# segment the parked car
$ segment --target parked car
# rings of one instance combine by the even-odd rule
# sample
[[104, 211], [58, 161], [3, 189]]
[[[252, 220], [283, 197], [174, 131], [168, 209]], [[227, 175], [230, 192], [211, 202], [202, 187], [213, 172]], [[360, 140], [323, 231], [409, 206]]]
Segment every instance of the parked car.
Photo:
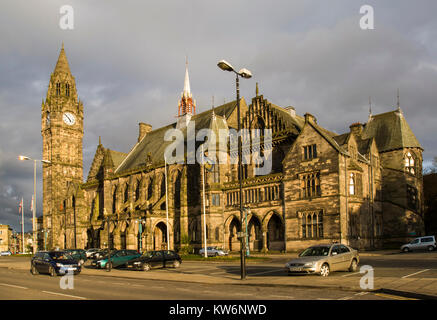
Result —
[[105, 249], [99, 249], [96, 251], [91, 253], [90, 255], [90, 259], [96, 260], [94, 259], [99, 259], [108, 254], [108, 250], [107, 248]]
[[31, 273], [34, 275], [41, 273], [47, 273], [51, 275], [49, 276], [63, 275], [69, 272], [73, 272], [73, 274], [78, 275], [81, 271], [81, 267], [78, 262], [68, 252], [62, 251], [39, 251], [32, 257], [31, 262]]
[[[224, 249], [219, 248], [216, 246], [210, 246], [212, 247], [207, 247], [207, 256], [223, 256], [228, 255], [228, 252], [223, 250]], [[204, 256], [205, 249], [203, 248], [202, 247], [199, 251], [199, 255]]]
[[102, 249], [96, 248], [91, 248], [86, 250], [86, 255], [87, 259], [92, 258], [92, 254], [93, 254], [98, 251]]
[[1, 251], [0, 254], [0, 256], [7, 256], [12, 255], [11, 251]]
[[334, 244], [328, 244], [311, 246], [300, 253], [298, 258], [292, 260], [286, 263], [285, 268], [289, 274], [297, 273], [312, 274], [319, 274], [325, 277], [329, 275], [333, 271], [347, 270], [354, 273], [357, 269], [359, 262], [359, 258], [358, 251], [346, 245], [336, 243]]
[[[111, 262], [111, 267], [127, 266], [127, 263], [131, 260], [140, 257], [141, 255], [138, 251], [134, 250], [128, 250], [122, 249], [124, 250], [118, 250], [112, 251], [110, 256]], [[108, 268], [109, 266], [109, 262], [108, 264], [109, 259], [108, 255], [105, 256], [99, 259], [97, 259], [92, 262], [92, 266], [94, 266], [98, 268]]]
[[79, 262], [79, 265], [83, 265], [87, 260], [86, 251], [82, 249], [66, 249], [63, 251], [67, 252], [75, 259]]
[[178, 268], [182, 262], [181, 257], [175, 251], [169, 250], [161, 250], [157, 251], [152, 251], [146, 252], [141, 256], [128, 262], [128, 267], [130, 267], [139, 270], [147, 271], [155, 267], [169, 267]]
[[402, 245], [400, 249], [401, 249], [402, 252], [408, 252], [418, 250], [426, 250], [431, 251], [435, 250], [437, 246], [435, 238], [435, 236], [423, 236], [425, 237], [420, 237], [416, 238], [409, 243], [407, 244]]

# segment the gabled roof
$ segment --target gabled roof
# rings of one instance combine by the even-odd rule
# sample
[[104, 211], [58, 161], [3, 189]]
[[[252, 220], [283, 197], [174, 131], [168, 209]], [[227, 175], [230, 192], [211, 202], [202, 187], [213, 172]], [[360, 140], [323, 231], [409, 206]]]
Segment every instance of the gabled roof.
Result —
[[[165, 141], [164, 137], [167, 131], [171, 129], [176, 129], [176, 122], [166, 126], [152, 131], [146, 134], [144, 138], [133, 147], [133, 148], [117, 168], [116, 173], [132, 170], [144, 166], [146, 163], [152, 166], [159, 166], [164, 164], [164, 154], [167, 147], [175, 142], [173, 141]], [[212, 127], [213, 116], [212, 114], [214, 110], [216, 120], [215, 129], [227, 128], [226, 119], [230, 117], [237, 105], [236, 100], [228, 103], [192, 116], [190, 121], [194, 121], [196, 132], [201, 129]], [[185, 139], [181, 143], [185, 143], [187, 135], [187, 128], [185, 127], [181, 129]], [[240, 99], [240, 103], [245, 104], [244, 99]], [[185, 150], [186, 155], [187, 150]]]
[[364, 128], [362, 137], [364, 139], [375, 138], [378, 149], [381, 152], [405, 148], [418, 148], [423, 149], [408, 124], [401, 110], [399, 109], [394, 111], [372, 116]]

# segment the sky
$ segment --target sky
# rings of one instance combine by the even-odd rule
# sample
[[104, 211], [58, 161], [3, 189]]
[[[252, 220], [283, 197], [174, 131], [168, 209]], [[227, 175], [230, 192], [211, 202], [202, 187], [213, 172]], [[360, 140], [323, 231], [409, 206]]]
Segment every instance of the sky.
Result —
[[[100, 136], [105, 147], [128, 153], [138, 139], [138, 122], [146, 122], [157, 128], [175, 122], [182, 90], [187, 58], [192, 95], [196, 100], [198, 113], [211, 108], [213, 99], [215, 106], [235, 99], [235, 80], [233, 76], [216, 67], [219, 60], [226, 59], [237, 69], [248, 68], [254, 77], [240, 80], [241, 95], [249, 102], [254, 95], [257, 81], [261, 94], [270, 101], [283, 107], [294, 106], [298, 115], [313, 114], [320, 125], [339, 134], [349, 131], [349, 124], [367, 121], [371, 96], [373, 115], [396, 109], [398, 88], [400, 95], [400, 106], [411, 128], [424, 149], [424, 167], [430, 166], [437, 153], [437, 142], [435, 138], [437, 71], [437, 2], [433, 0], [389, 0], [381, 1], [359, 0], [304, 0], [300, 1], [210, 0], [117, 1], [113, 0], [73, 1], [44, 1], [2, 0], [0, 9], [0, 224], [8, 224], [15, 230], [20, 231], [19, 201], [23, 196], [25, 209], [25, 230], [31, 230], [31, 216], [30, 203], [33, 192], [33, 162], [17, 160], [21, 154], [37, 159], [42, 158], [41, 106], [63, 42], [72, 73], [75, 78], [79, 97], [84, 103], [84, 136], [83, 145], [84, 175], [86, 179]], [[362, 29], [359, 24], [365, 14], [359, 11], [364, 4], [372, 6], [374, 14], [374, 29]], [[59, 23], [66, 14], [59, 11], [64, 4], [73, 7], [73, 29], [62, 30]], [[37, 216], [42, 215], [42, 169], [38, 164], [37, 177]]]

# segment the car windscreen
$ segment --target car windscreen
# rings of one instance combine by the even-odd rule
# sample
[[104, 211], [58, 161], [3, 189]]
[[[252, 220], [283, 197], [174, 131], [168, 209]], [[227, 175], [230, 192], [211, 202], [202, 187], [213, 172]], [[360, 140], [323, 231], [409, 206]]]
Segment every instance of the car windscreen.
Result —
[[146, 252], [142, 254], [142, 257], [149, 258], [153, 257], [154, 255], [154, 253], [152, 252]]
[[69, 253], [65, 252], [50, 252], [49, 255], [53, 260], [73, 260], [73, 258]]
[[329, 247], [321, 246], [319, 247], [311, 247], [306, 249], [299, 255], [300, 257], [309, 256], [328, 256], [329, 251]]

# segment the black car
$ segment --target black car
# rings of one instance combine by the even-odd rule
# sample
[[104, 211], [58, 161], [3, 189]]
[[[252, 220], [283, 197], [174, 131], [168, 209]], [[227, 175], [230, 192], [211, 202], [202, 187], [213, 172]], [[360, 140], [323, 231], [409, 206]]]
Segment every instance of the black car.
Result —
[[72, 257], [78, 261], [80, 265], [83, 265], [87, 260], [86, 251], [82, 249], [66, 249], [63, 251], [69, 253]]
[[105, 249], [100, 249], [96, 251], [91, 253], [91, 256], [90, 254], [89, 259], [96, 260], [96, 259], [100, 259], [108, 254], [108, 250], [107, 248]]
[[68, 252], [62, 251], [38, 251], [31, 260], [31, 273], [35, 275], [41, 273], [47, 273], [51, 276], [62, 275], [72, 272], [76, 275], [81, 272], [81, 267], [76, 259], [73, 258]]
[[129, 261], [128, 263], [128, 267], [133, 268], [138, 270], [142, 270], [147, 271], [155, 267], [171, 267], [178, 268], [182, 262], [181, 258], [176, 252], [169, 250], [162, 250], [158, 251], [149, 251], [145, 253], [140, 257]]

